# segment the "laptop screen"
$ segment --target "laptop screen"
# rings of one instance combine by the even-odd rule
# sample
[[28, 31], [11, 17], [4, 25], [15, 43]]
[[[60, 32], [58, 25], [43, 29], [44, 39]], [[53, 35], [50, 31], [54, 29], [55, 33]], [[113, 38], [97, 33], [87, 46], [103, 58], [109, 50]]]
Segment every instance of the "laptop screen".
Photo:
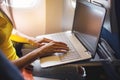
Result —
[[72, 31], [75, 35], [83, 44], [87, 49], [89, 51], [93, 54], [91, 55], [94, 56], [96, 52], [97, 45], [99, 38], [99, 37], [101, 30], [105, 15], [106, 10], [102, 7], [96, 5], [85, 1], [78, 0], [76, 6], [74, 17], [73, 27]]

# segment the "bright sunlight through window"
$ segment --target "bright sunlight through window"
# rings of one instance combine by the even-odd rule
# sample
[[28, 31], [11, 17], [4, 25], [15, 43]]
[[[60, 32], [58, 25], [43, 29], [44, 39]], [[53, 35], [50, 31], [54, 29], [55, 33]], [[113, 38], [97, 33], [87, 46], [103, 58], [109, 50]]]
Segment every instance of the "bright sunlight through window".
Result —
[[17, 8], [30, 8], [35, 6], [38, 0], [10, 0], [11, 2], [11, 4], [6, 3], [7, 6], [9, 6]]
[[72, 7], [75, 8], [76, 6], [76, 0], [71, 0]]

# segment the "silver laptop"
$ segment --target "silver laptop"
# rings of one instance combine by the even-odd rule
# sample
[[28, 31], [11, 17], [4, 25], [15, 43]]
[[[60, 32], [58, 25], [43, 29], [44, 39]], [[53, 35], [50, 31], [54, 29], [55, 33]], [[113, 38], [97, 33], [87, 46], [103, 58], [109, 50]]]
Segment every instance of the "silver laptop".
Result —
[[106, 11], [105, 8], [95, 5], [85, 1], [77, 0], [77, 2], [74, 16], [73, 27], [71, 31], [69, 31], [58, 33], [46, 35], [44, 35], [44, 37], [58, 41], [65, 42], [68, 46], [71, 49], [65, 54], [59, 53], [55, 53], [54, 55], [42, 58], [40, 60], [41, 67], [49, 67], [64, 64], [78, 61], [82, 61], [85, 60], [90, 59], [95, 56], [100, 33], [102, 28], [102, 24], [103, 24]]

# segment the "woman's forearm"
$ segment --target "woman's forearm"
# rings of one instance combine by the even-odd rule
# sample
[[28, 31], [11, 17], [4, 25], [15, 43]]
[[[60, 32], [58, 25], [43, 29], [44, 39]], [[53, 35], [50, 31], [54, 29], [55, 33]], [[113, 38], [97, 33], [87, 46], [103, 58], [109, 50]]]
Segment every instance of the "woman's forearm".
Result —
[[20, 69], [24, 68], [25, 67], [34, 61], [41, 56], [42, 56], [41, 52], [42, 53], [41, 49], [36, 49], [31, 52], [20, 58], [16, 60], [12, 61], [14, 65], [15, 65]]

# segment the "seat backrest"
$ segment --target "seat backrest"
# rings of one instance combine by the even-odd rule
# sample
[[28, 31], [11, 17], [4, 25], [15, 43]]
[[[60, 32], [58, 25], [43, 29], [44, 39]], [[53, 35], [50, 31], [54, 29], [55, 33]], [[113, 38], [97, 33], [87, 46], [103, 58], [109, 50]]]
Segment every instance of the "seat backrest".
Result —
[[0, 52], [0, 80], [24, 80], [21, 74], [17, 68], [18, 67], [15, 67], [12, 63], [8, 61], [1, 51]]

